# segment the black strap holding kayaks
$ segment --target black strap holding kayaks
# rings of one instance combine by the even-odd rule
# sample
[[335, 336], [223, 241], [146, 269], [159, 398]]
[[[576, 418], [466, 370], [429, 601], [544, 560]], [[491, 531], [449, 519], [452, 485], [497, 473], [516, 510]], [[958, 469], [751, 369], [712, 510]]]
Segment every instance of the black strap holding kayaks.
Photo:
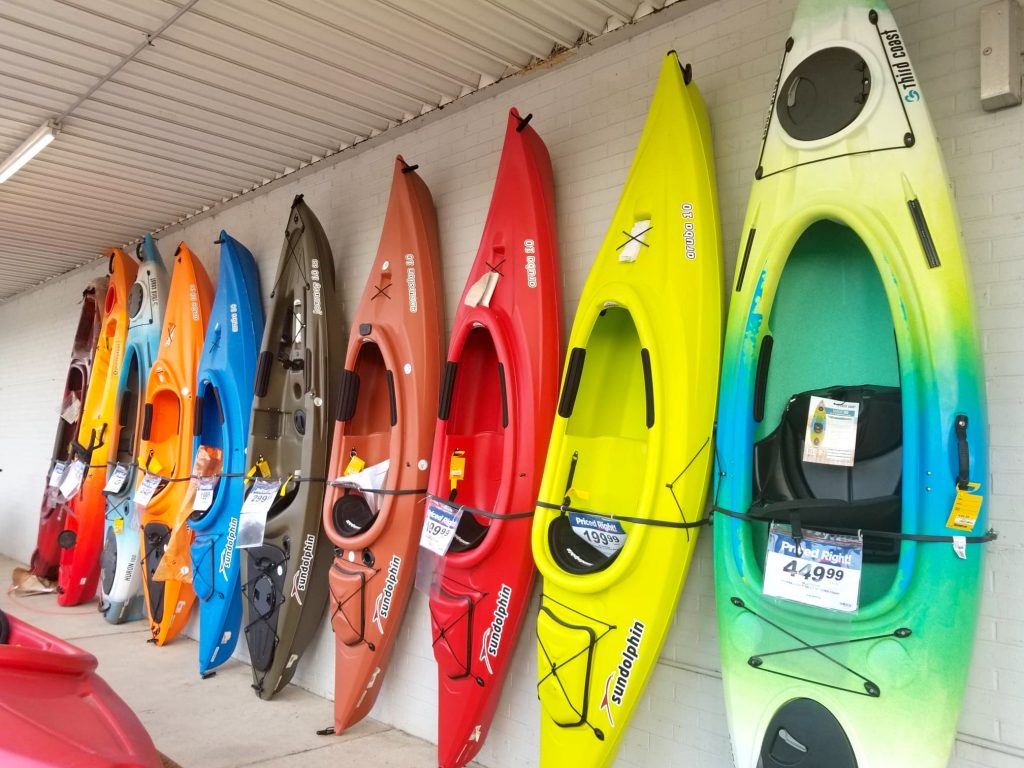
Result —
[[593, 510], [584, 509], [573, 507], [567, 504], [555, 504], [538, 500], [536, 503], [538, 507], [563, 512], [570, 512], [595, 516], [610, 520], [635, 524], [676, 529], [688, 529], [700, 527], [710, 524], [710, 517], [703, 517], [694, 521], [668, 521], [604, 513]]
[[500, 513], [492, 512], [476, 508], [466, 505], [456, 503], [448, 498], [437, 496], [426, 492], [427, 499], [443, 503], [452, 506], [462, 511], [471, 513], [476, 516], [483, 517], [489, 519], [524, 519], [534, 516], [534, 511], [513, 513]]
[[[806, 509], [845, 506], [850, 503], [840, 500], [814, 499], [804, 499], [781, 502], [754, 504], [745, 514], [716, 505], [712, 505], [712, 512], [737, 519], [758, 522], [774, 522], [791, 523], [795, 516], [798, 521], [799, 512]], [[958, 539], [973, 544], [987, 543], [998, 538], [998, 532], [990, 528], [984, 535], [962, 537], [950, 535], [932, 535], [826, 526], [816, 524], [815, 528], [831, 533], [872, 536], [902, 541], [912, 541], [926, 543], [952, 543]], [[868, 498], [864, 503], [877, 500]]]

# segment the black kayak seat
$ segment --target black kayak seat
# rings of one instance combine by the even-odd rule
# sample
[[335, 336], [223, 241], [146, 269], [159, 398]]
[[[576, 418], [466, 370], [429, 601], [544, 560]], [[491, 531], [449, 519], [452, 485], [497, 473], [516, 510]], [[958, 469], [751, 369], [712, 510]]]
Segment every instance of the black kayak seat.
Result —
[[617, 552], [610, 556], [606, 555], [591, 545], [574, 531], [568, 515], [562, 513], [550, 523], [548, 531], [548, 543], [552, 557], [561, 569], [571, 574], [582, 575], [595, 573], [605, 569], [614, 561], [618, 554]]
[[[901, 391], [897, 386], [858, 385], [832, 387], [799, 393], [790, 398], [778, 427], [754, 446], [753, 496], [756, 505], [811, 499], [829, 500], [836, 503], [800, 509], [801, 526], [821, 526], [897, 533], [901, 531], [902, 437], [902, 414]], [[860, 405], [853, 467], [835, 466], [803, 461], [805, 432], [812, 398], [826, 398], [846, 402], [856, 402]], [[864, 553], [866, 562], [896, 561], [899, 555], [899, 540], [865, 534]]]
[[347, 492], [334, 502], [332, 519], [335, 530], [340, 536], [351, 537], [359, 535], [367, 531], [373, 524], [377, 516], [368, 503], [365, 497], [360, 494]]

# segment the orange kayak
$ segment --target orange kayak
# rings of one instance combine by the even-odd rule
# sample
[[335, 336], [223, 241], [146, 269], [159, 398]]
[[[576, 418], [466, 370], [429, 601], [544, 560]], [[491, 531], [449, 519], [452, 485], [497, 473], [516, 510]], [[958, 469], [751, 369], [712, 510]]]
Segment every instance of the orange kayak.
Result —
[[91, 378], [84, 404], [75, 452], [78, 459], [88, 466], [76, 495], [72, 499], [64, 530], [57, 539], [61, 549], [58, 583], [58, 604], [72, 606], [92, 599], [96, 595], [100, 566], [99, 560], [103, 538], [105, 501], [102, 491], [106, 483], [106, 465], [112, 449], [117, 443], [116, 389], [120, 375], [128, 327], [127, 303], [129, 290], [137, 274], [139, 264], [118, 248], [108, 252], [110, 277], [104, 301], [102, 323], [94, 357]]
[[423, 500], [428, 478], [443, 350], [443, 300], [436, 217], [430, 191], [414, 170], [399, 157], [395, 160], [391, 192], [379, 248], [354, 318], [340, 384], [341, 391], [328, 474], [331, 480], [363, 468], [363, 474], [348, 474], [365, 489], [384, 488], [388, 494], [365, 494], [355, 487], [328, 487], [323, 514], [325, 533], [335, 546], [335, 559], [329, 576], [332, 626], [336, 635], [335, 730], [338, 734], [365, 717], [375, 702], [414, 582]]
[[147, 383], [140, 448], [139, 463], [144, 472], [138, 473], [140, 488], [150, 475], [161, 478], [152, 498], [143, 506], [139, 501], [145, 597], [152, 636], [158, 645], [163, 645], [177, 635], [187, 621], [195, 596], [191, 582], [154, 580], [154, 574], [163, 556], [172, 532], [192, 511], [184, 507], [192, 465], [196, 378], [205, 336], [205, 330], [213, 298], [213, 290], [209, 276], [200, 262], [183, 242], [177, 248], [158, 354]]

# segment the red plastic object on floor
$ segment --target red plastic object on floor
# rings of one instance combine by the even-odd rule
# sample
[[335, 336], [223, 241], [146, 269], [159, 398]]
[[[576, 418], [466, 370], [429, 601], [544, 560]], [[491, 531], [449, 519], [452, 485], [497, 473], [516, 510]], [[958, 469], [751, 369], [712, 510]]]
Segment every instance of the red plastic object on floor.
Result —
[[430, 504], [445, 499], [463, 511], [447, 554], [435, 561], [430, 598], [434, 653], [439, 669], [439, 765], [443, 768], [460, 768], [475, 756], [485, 740], [532, 592], [534, 565], [531, 552], [531, 523], [555, 411], [561, 368], [561, 296], [551, 164], [546, 147], [529, 122], [514, 109], [510, 111], [493, 197], [476, 259], [472, 267], [454, 321], [444, 377], [429, 480]]
[[162, 762], [149, 736], [134, 713], [96, 673], [97, 659], [89, 653], [0, 611], [0, 765], [9, 768], [161, 768]]

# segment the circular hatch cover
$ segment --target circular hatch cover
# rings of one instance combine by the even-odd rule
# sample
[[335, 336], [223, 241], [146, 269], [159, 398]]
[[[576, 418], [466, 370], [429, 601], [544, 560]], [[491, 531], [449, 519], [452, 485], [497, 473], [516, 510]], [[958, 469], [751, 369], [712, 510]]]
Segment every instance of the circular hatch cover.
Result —
[[776, 110], [782, 127], [792, 138], [802, 141], [811, 141], [832, 136], [851, 124], [863, 110], [871, 88], [870, 70], [864, 60], [857, 52], [845, 47], [830, 47], [816, 52], [799, 63], [789, 75], [779, 91]]

